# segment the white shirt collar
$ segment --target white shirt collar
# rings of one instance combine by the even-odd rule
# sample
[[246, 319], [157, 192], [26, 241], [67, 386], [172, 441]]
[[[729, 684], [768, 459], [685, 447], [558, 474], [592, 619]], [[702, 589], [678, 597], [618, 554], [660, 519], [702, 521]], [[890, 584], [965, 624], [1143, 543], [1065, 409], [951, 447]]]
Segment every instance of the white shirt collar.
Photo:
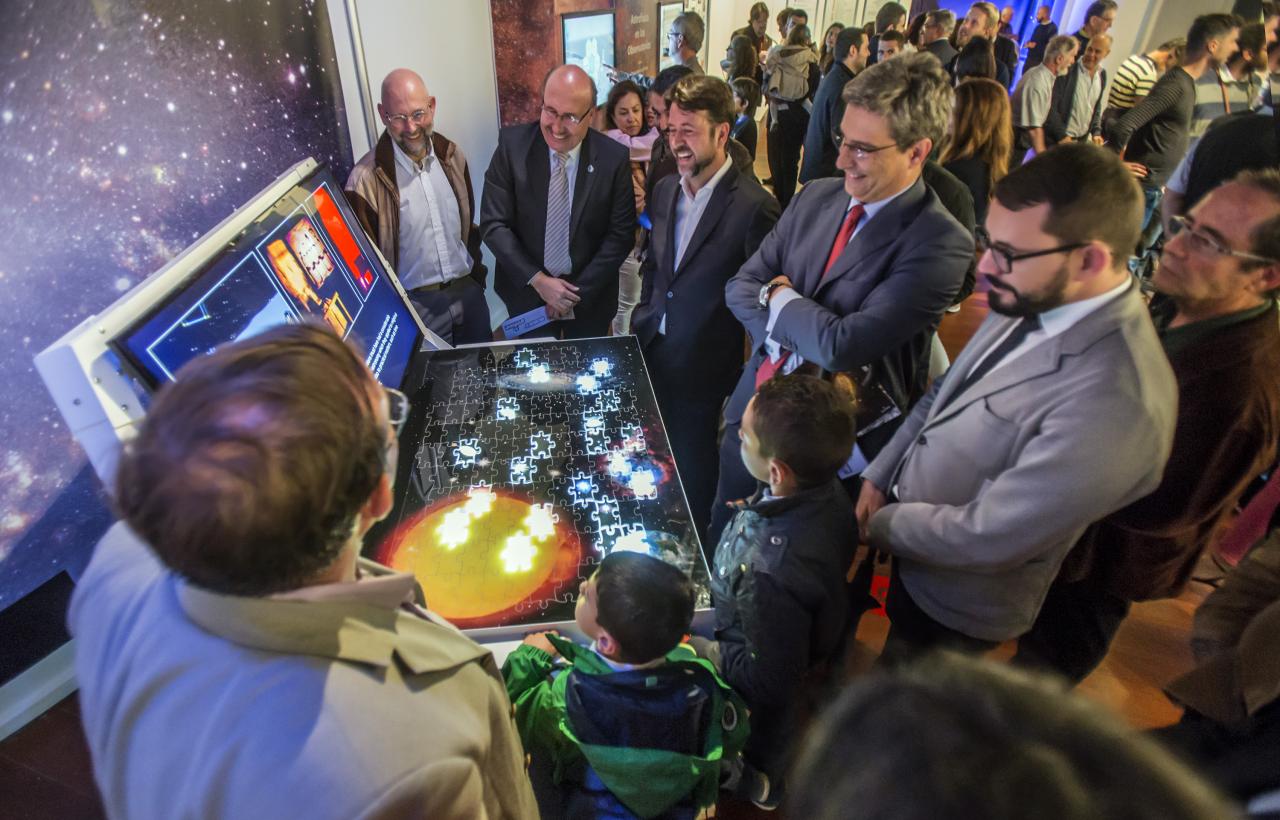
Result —
[[698, 190], [696, 194], [690, 194], [688, 186], [688, 180], [681, 175], [680, 182], [681, 189], [686, 197], [695, 200], [701, 198], [705, 199], [710, 196], [716, 186], [725, 175], [732, 164], [732, 160], [727, 153], [721, 166], [705, 184]]
[[1127, 279], [1119, 285], [1103, 294], [1079, 301], [1062, 305], [1040, 314], [1041, 325], [1046, 336], [1053, 337], [1061, 334], [1095, 311], [1114, 299], [1118, 298], [1130, 288], [1131, 282]]
[[431, 170], [431, 161], [434, 157], [432, 141], [429, 136], [426, 141], [426, 148], [427, 152], [420, 166], [405, 152], [393, 138], [392, 143], [396, 164], [411, 175]]
[[[582, 142], [579, 142], [575, 147], [567, 152], [568, 158], [566, 165], [566, 170], [576, 168], [582, 149]], [[557, 152], [549, 147], [549, 157], [553, 163]]]

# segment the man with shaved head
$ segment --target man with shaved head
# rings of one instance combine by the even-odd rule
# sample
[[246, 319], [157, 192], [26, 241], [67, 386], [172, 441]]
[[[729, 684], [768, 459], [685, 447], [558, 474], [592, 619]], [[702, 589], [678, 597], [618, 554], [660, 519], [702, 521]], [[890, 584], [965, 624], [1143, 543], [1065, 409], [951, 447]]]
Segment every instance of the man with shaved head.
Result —
[[419, 74], [401, 67], [390, 72], [382, 83], [378, 112], [386, 128], [375, 147], [357, 162], [346, 184], [346, 195], [360, 221], [392, 267], [425, 324], [452, 345], [492, 340], [490, 317], [484, 294], [486, 270], [480, 261], [479, 230], [473, 223], [475, 211], [473, 187], [463, 150], [434, 130], [436, 103]]
[[485, 177], [480, 220], [481, 236], [496, 258], [495, 288], [513, 318], [539, 309], [550, 324], [529, 330], [528, 335], [582, 338], [607, 335], [617, 308], [619, 266], [634, 246], [636, 219], [628, 149], [589, 127], [598, 95], [593, 80], [578, 66], [562, 65], [551, 71], [544, 80], [539, 121], [503, 128]]

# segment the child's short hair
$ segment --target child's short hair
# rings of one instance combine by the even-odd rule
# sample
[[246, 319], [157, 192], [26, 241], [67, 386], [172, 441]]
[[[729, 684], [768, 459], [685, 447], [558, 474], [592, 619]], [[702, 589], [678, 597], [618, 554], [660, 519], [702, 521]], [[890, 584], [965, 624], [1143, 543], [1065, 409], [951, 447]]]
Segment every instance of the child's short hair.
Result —
[[813, 376], [792, 374], [773, 378], [760, 387], [755, 396], [753, 431], [759, 443], [761, 457], [778, 459], [790, 468], [802, 488], [816, 487], [832, 480], [842, 465], [848, 460], [855, 441], [856, 430], [852, 395], [844, 394], [831, 383]]
[[645, 554], [630, 552], [613, 552], [602, 561], [596, 573], [596, 620], [619, 644], [619, 660], [631, 664], [646, 663], [661, 657], [676, 647], [687, 633], [694, 612], [695, 592], [691, 579], [677, 567]]
[[761, 91], [759, 83], [749, 77], [738, 77], [730, 82], [733, 93], [747, 104], [746, 113], [749, 118], [754, 118], [761, 99]]

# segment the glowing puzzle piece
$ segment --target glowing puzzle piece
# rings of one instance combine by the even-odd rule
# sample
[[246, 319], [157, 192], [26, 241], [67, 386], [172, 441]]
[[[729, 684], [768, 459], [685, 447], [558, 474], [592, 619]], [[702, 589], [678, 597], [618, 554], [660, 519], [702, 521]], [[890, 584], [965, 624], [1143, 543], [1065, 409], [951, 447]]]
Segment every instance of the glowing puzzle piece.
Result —
[[657, 487], [654, 474], [652, 470], [645, 469], [633, 471], [628, 480], [628, 486], [634, 494], [637, 499], [649, 499], [656, 498], [657, 492]]
[[590, 432], [593, 431], [603, 431], [604, 427], [604, 419], [598, 416], [588, 416], [584, 418], [584, 431]]
[[536, 364], [529, 369], [529, 381], [532, 383], [543, 383], [548, 382], [550, 378], [550, 374], [548, 366], [544, 364]]
[[517, 419], [519, 409], [518, 400], [514, 397], [504, 397], [498, 399], [496, 405], [496, 418], [500, 421], [505, 421]]
[[620, 400], [617, 390], [601, 390], [595, 394], [594, 402], [586, 409], [590, 412], [597, 413], [617, 412], [620, 406]]
[[612, 363], [607, 359], [601, 358], [593, 359], [590, 365], [591, 372], [598, 378], [608, 377], [611, 373], [612, 369]]
[[532, 505], [523, 523], [525, 529], [531, 538], [536, 541], [544, 541], [555, 534], [555, 524], [558, 520], [558, 516], [553, 511], [553, 507], [550, 503]]
[[532, 476], [537, 470], [536, 464], [526, 457], [513, 457], [510, 461], [510, 484], [528, 484], [532, 483]]
[[613, 477], [620, 479], [624, 479], [631, 474], [633, 468], [626, 454], [621, 450], [610, 450], [606, 467], [608, 471]]
[[505, 572], [511, 574], [530, 571], [537, 555], [537, 549], [529, 535], [525, 533], [518, 533], [507, 538], [505, 545], [499, 556]]
[[593, 375], [581, 375], [576, 378], [577, 389], [581, 394], [587, 394], [595, 392], [599, 387], [597, 378]]
[[608, 450], [608, 437], [603, 430], [598, 431], [587, 431], [585, 437], [585, 444], [584, 448], [587, 455], [604, 455]]
[[616, 539], [609, 548], [609, 552], [634, 552], [648, 554], [650, 550], [645, 529], [642, 524], [625, 524], [627, 531]]
[[448, 511], [445, 515], [442, 522], [436, 529], [436, 533], [440, 546], [447, 550], [452, 551], [466, 542], [469, 537], [471, 516], [465, 508], [460, 507]]
[[468, 489], [468, 499], [463, 508], [467, 514], [474, 518], [480, 518], [489, 513], [492, 508], [496, 498], [495, 493], [483, 484]]
[[647, 445], [642, 427], [637, 424], [627, 424], [622, 427], [621, 432], [623, 440], [622, 449], [634, 452], [643, 452], [647, 449]]
[[590, 516], [595, 521], [597, 533], [603, 538], [610, 538], [622, 535], [625, 530], [619, 514], [619, 508], [615, 498], [605, 497], [595, 502], [595, 509]]
[[522, 348], [516, 352], [513, 358], [513, 362], [516, 367], [525, 368], [529, 368], [533, 366], [535, 359], [533, 351], [526, 348]]
[[596, 485], [594, 480], [589, 474], [579, 473], [573, 476], [568, 487], [568, 492], [574, 499], [574, 506], [589, 506], [596, 497]]
[[555, 447], [555, 441], [551, 435], [543, 430], [530, 435], [530, 458], [535, 459], [545, 459], [551, 457], [551, 452]]
[[482, 454], [478, 439], [461, 439], [453, 450], [454, 462], [455, 467], [469, 467], [475, 465], [477, 458]]

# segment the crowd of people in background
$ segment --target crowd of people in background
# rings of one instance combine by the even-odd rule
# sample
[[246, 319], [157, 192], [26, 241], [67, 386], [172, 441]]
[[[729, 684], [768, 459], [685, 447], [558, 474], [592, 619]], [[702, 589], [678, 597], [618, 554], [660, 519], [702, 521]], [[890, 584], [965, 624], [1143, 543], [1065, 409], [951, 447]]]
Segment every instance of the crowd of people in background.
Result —
[[[569, 64], [545, 76], [536, 121], [502, 128], [477, 203], [464, 150], [437, 131], [437, 103], [420, 75], [398, 68], [381, 85], [382, 137], [351, 173], [346, 196], [427, 326], [453, 345], [492, 340], [481, 244], [492, 253], [494, 290], [511, 316], [543, 312], [532, 338], [637, 337], [711, 574], [713, 632], [690, 636], [694, 591], [684, 573], [645, 554], [610, 554], [578, 590], [576, 624], [589, 646], [556, 633], [529, 634], [503, 665], [428, 610], [412, 580], [358, 560], [361, 536], [388, 511], [407, 397], [381, 387], [350, 348], [318, 326], [283, 327], [196, 360], [159, 396], [121, 460], [117, 491], [122, 521], [101, 543], [72, 603], [84, 715], [99, 784], [111, 816], [695, 817], [726, 795], [798, 817], [903, 816], [1075, 817], [1217, 818], [1280, 808], [1280, 529], [1267, 530], [1194, 616], [1195, 669], [1166, 685], [1183, 718], [1144, 736], [1067, 691], [1100, 665], [1134, 602], [1177, 597], [1240, 506], [1280, 500], [1280, 135], [1274, 98], [1280, 78], [1277, 3], [1256, 3], [1250, 17], [1204, 13], [1180, 36], [1107, 68], [1119, 4], [1095, 0], [1075, 32], [1061, 33], [1047, 4], [1024, 21], [988, 2], [916, 15], [889, 1], [864, 25], [834, 22], [816, 38], [806, 11], [754, 3], [712, 77], [698, 61], [707, 29], [697, 12], [679, 13], [666, 34], [673, 65], [652, 76], [615, 71], [603, 105], [591, 76]], [[874, 669], [850, 680], [852, 638], [886, 561], [888, 637]], [[938, 326], [983, 282], [991, 311], [954, 361], [939, 360]], [[1004, 643], [1014, 647], [1008, 664], [980, 657]], [[754, 172], [761, 139], [770, 176]]]

